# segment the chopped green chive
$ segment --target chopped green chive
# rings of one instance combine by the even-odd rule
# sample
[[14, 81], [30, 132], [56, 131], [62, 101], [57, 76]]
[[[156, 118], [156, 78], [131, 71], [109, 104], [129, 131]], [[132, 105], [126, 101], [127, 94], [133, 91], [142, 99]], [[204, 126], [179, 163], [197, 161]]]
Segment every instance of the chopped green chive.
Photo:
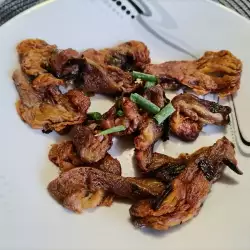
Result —
[[120, 98], [116, 98], [115, 105], [116, 105], [116, 109], [118, 109], [118, 110], [122, 108], [122, 97], [118, 97]]
[[118, 117], [119, 116], [120, 117], [124, 115], [124, 112], [122, 110], [118, 110], [116, 113]]
[[175, 112], [175, 109], [171, 103], [168, 104], [158, 113], [154, 116], [154, 119], [158, 122], [156, 123], [161, 124], [163, 122], [171, 115]]
[[132, 75], [134, 79], [138, 79], [138, 78], [144, 81], [157, 82], [157, 77], [153, 75], [143, 73], [135, 71], [134, 72], [133, 70]]
[[102, 119], [102, 115], [98, 112], [90, 112], [92, 113], [88, 113], [87, 116], [90, 118], [88, 119], [97, 120], [101, 120]]
[[130, 99], [134, 102], [139, 106], [145, 110], [151, 113], [156, 114], [159, 112], [160, 112], [160, 108], [156, 105], [140, 95], [136, 93], [134, 93], [130, 95]]
[[150, 88], [154, 86], [155, 86], [155, 82], [153, 82], [147, 81], [144, 86], [144, 89]]
[[114, 133], [119, 132], [126, 130], [126, 127], [122, 125], [118, 126], [116, 126], [109, 129], [103, 131], [95, 135], [95, 136], [106, 135]]

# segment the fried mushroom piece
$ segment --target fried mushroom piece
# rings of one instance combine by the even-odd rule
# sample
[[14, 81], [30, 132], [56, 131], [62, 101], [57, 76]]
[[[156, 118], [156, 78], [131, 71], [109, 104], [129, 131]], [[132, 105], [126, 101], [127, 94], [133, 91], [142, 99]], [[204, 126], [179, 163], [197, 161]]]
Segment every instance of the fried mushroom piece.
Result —
[[38, 39], [28, 39], [23, 41], [17, 45], [17, 51], [19, 55], [21, 67], [24, 73], [35, 79], [32, 82], [33, 87], [37, 90], [45, 87], [52, 86], [57, 86], [64, 85], [64, 81], [57, 78], [53, 75], [47, 72], [50, 70], [50, 62], [53, 55], [57, 53], [57, 47], [54, 45], [50, 45], [46, 42], [42, 40]]
[[48, 132], [53, 130], [57, 131], [61, 131], [67, 127], [67, 126], [81, 123], [85, 120], [87, 111], [90, 105], [90, 101], [89, 97], [85, 96], [81, 91], [77, 90], [71, 90], [65, 94], [61, 94], [61, 92], [55, 86], [44, 89], [42, 91], [38, 91], [34, 89], [27, 78], [21, 70], [16, 70], [13, 74], [13, 79], [17, 90], [19, 94], [20, 98], [16, 105], [18, 113], [23, 121], [30, 125], [33, 129], [41, 129], [46, 132]]
[[[116, 136], [120, 136], [129, 135], [135, 132], [137, 129], [142, 118], [140, 114], [139, 115], [139, 110], [136, 104], [126, 97], [123, 97], [112, 107], [103, 115], [103, 119], [101, 123], [101, 127], [104, 129], [108, 129], [113, 127], [116, 126], [122, 125], [126, 127], [126, 130], [121, 132], [115, 133], [112, 135]], [[121, 116], [117, 115], [117, 114], [118, 109], [119, 110], [123, 111], [123, 115]]]
[[158, 153], [157, 152], [153, 153], [153, 146], [151, 146], [148, 150], [144, 151], [140, 151], [136, 152], [137, 165], [144, 173], [147, 176], [155, 177], [162, 180], [163, 181], [167, 182], [171, 180], [183, 170], [183, 165], [185, 165], [188, 159], [188, 155], [186, 154], [182, 154], [177, 158], [170, 157], [166, 155]]
[[163, 183], [151, 178], [146, 179], [138, 178], [124, 177], [112, 174], [90, 167], [78, 167], [62, 173], [59, 177], [49, 183], [48, 188], [49, 193], [59, 202], [65, 207], [75, 212], [81, 213], [86, 208], [85, 203], [86, 199], [89, 200], [89, 194], [93, 195], [97, 192], [99, 192], [94, 202], [92, 203], [91, 208], [100, 204], [105, 193], [114, 194], [119, 197], [128, 198], [134, 200], [145, 198], [155, 197], [161, 194], [165, 187]]
[[144, 172], [147, 172], [148, 165], [151, 164], [153, 156], [153, 149], [154, 145], [149, 146], [147, 149], [143, 151], [144, 150], [139, 150], [135, 149], [135, 154], [136, 164], [138, 168]]
[[102, 135], [97, 136], [95, 135], [95, 131], [89, 127], [82, 125], [77, 125], [73, 127], [72, 131], [73, 143], [76, 149], [77, 153], [80, 157], [81, 161], [88, 164], [95, 163], [99, 161], [104, 158], [108, 150], [111, 148], [112, 144], [112, 136], [110, 135], [106, 135], [102, 136]]
[[122, 172], [121, 165], [119, 161], [115, 158], [114, 158], [109, 154], [107, 152], [106, 156], [96, 165], [99, 165], [98, 168], [103, 171], [106, 172], [113, 174], [118, 175], [120, 176]]
[[42, 49], [44, 49], [49, 44], [45, 41], [40, 39], [28, 39], [21, 41], [17, 46], [17, 48], [16, 48], [19, 55], [19, 56], [23, 56], [24, 55], [31, 50]]
[[74, 79], [78, 76], [80, 68], [79, 62], [82, 61], [82, 65], [86, 64], [85, 63], [85, 59], [81, 59], [81, 54], [75, 50], [74, 50], [70, 48], [69, 49], [58, 51], [59, 52], [53, 54], [50, 60], [51, 68], [52, 72], [59, 78], [63, 78], [67, 79], [72, 78]]
[[[53, 144], [49, 152], [49, 160], [53, 162], [55, 165], [59, 167], [62, 172], [67, 171], [73, 168], [78, 167], [83, 167], [86, 165], [80, 158], [77, 153], [73, 143], [72, 141], [65, 141], [58, 144]], [[121, 166], [119, 161], [111, 156], [111, 155], [107, 153], [103, 159], [98, 162], [91, 165], [89, 165], [97, 168], [105, 172], [107, 172], [118, 175], [121, 175]]]
[[32, 82], [32, 86], [34, 89], [39, 91], [41, 89], [48, 88], [50, 86], [62, 86], [64, 85], [64, 81], [53, 76], [53, 75], [49, 73], [45, 73], [36, 77]]
[[83, 52], [84, 57], [85, 57], [98, 64], [104, 64], [114, 66], [119, 68], [125, 71], [142, 69], [146, 64], [150, 63], [149, 51], [147, 47], [144, 43], [138, 41], [132, 40], [127, 42], [119, 44], [119, 45], [112, 48], [108, 48], [100, 50], [89, 49]]
[[157, 125], [155, 121], [151, 118], [146, 115], [144, 115], [142, 119], [138, 128], [139, 130], [139, 135], [134, 138], [134, 142], [136, 150], [146, 151], [144, 150], [146, 150], [158, 140], [160, 139], [163, 134], [163, 126], [161, 125]]
[[[61, 172], [65, 172], [77, 167], [86, 167], [77, 154], [74, 146], [72, 141], [65, 141], [58, 144], [53, 144], [49, 152], [49, 159], [56, 165], [60, 168]], [[103, 159], [98, 162], [93, 164], [89, 164], [89, 166], [94, 167], [103, 171], [116, 175], [121, 175], [121, 166], [119, 161], [111, 156], [108, 152]], [[106, 192], [105, 193], [101, 190], [97, 190], [94, 194], [88, 194], [84, 191], [73, 195], [70, 199], [74, 199], [75, 196], [83, 197], [88, 196], [87, 200], [91, 198], [91, 202], [94, 197], [99, 197], [100, 201], [97, 203], [93, 203], [97, 206], [106, 206], [110, 207], [113, 203], [115, 196], [114, 194], [110, 194]], [[85, 210], [88, 207], [84, 206]], [[79, 203], [77, 206], [79, 207]], [[86, 199], [83, 200], [86, 201]]]
[[187, 142], [194, 141], [198, 138], [199, 135], [202, 130], [203, 126], [201, 123], [193, 121], [193, 120], [188, 117], [186, 117], [177, 112], [176, 112], [171, 116], [170, 123], [170, 129], [172, 133], [182, 140]]
[[92, 208], [97, 208], [95, 207], [100, 206], [105, 198], [105, 194], [106, 195], [104, 191], [100, 189], [94, 192], [90, 192], [86, 190], [82, 189], [79, 189], [79, 190], [67, 196], [63, 201], [62, 205], [69, 210], [70, 210], [77, 213], [82, 213], [84, 210]]
[[150, 227], [157, 230], [166, 230], [173, 226], [186, 222], [196, 216], [199, 212], [210, 190], [213, 183], [221, 176], [226, 164], [231, 168], [229, 162], [234, 166], [234, 172], [237, 167], [237, 162], [235, 158], [235, 152], [233, 144], [225, 137], [217, 141], [213, 146], [201, 148], [188, 157], [187, 160], [185, 169], [172, 182], [171, 189], [168, 189], [168, 194], [162, 193], [162, 198], [140, 200], [130, 207], [130, 213], [134, 224], [139, 227]]
[[165, 93], [161, 85], [159, 84], [157, 84], [157, 85], [150, 88], [146, 89], [143, 95], [143, 97], [149, 100], [156, 105], [161, 108], [162, 108], [170, 101], [166, 98]]
[[224, 50], [216, 52], [207, 51], [200, 59], [193, 61], [172, 61], [159, 64], [150, 64], [145, 67], [145, 73], [153, 74], [160, 78], [164, 77], [172, 79], [190, 88], [195, 92], [200, 95], [204, 95], [210, 93], [218, 93], [222, 97], [232, 94], [236, 93], [240, 86], [240, 81], [242, 69], [242, 65], [241, 61], [234, 56], [231, 52]]
[[240, 81], [242, 70], [242, 62], [237, 58], [229, 51], [225, 50], [220, 51], [216, 52], [209, 51], [204, 54], [204, 56], [197, 60], [197, 66], [198, 70], [202, 73], [210, 76], [217, 86], [215, 93], [217, 93], [222, 97], [236, 93], [240, 87]]
[[117, 67], [108, 65], [100, 64], [94, 62], [87, 58], [86, 60], [86, 64], [83, 70], [82, 76], [83, 80], [82, 84], [80, 84], [84, 91], [89, 92], [103, 94], [115, 95], [119, 94], [123, 92], [130, 93], [137, 89], [140, 86], [134, 82], [130, 73], [124, 71]]
[[27, 39], [20, 42], [17, 46], [17, 51], [19, 55], [20, 59], [21, 68], [27, 75], [35, 77], [41, 74], [47, 73], [47, 70], [49, 66], [51, 56], [54, 54], [57, 48], [55, 45], [50, 45], [46, 42], [42, 40], [38, 39]]
[[64, 141], [64, 142], [57, 144], [53, 144], [49, 152], [49, 154], [48, 156], [50, 161], [54, 163], [55, 165], [59, 167], [62, 172], [67, 171], [73, 168], [83, 165], [83, 163], [80, 158], [77, 154], [72, 141]]
[[194, 141], [199, 135], [204, 125], [209, 124], [224, 126], [230, 123], [230, 119], [229, 115], [231, 112], [231, 108], [227, 106], [223, 106], [211, 101], [203, 100], [191, 94], [186, 93], [184, 94], [180, 94], [173, 98], [172, 104], [177, 111], [170, 117], [170, 126], [171, 132], [177, 136], [181, 139], [185, 141]]
[[178, 158], [174, 158], [160, 153], [154, 152], [156, 153], [153, 153], [152, 159], [150, 163], [147, 168], [147, 172], [150, 173], [154, 174], [153, 175], [157, 173], [157, 171], [176, 166], [185, 165], [187, 161], [189, 158], [189, 154], [180, 154]]
[[[137, 164], [138, 168], [144, 172], [148, 171], [147, 170], [147, 166], [151, 163], [153, 155], [153, 148], [156, 141], [161, 138], [164, 134], [164, 125], [160, 126], [156, 124], [154, 120], [150, 118], [145, 114], [142, 117], [141, 122], [138, 128], [139, 130], [139, 135], [134, 139], [135, 147], [135, 157]], [[166, 97], [163, 88], [158, 84], [150, 88], [146, 89], [144, 93], [144, 97], [149, 100], [156, 105], [162, 109], [169, 101]]]
[[124, 70], [139, 70], [143, 68], [146, 64], [150, 63], [149, 51], [146, 45], [142, 42], [134, 40], [133, 40], [126, 42], [119, 45], [110, 50], [109, 51], [108, 56], [105, 58], [107, 63], [115, 66], [119, 67]]
[[152, 162], [153, 156], [153, 150], [155, 142], [161, 138], [163, 134], [163, 126], [161, 125], [157, 125], [155, 121], [151, 118], [150, 118], [145, 115], [144, 116], [139, 126], [139, 135], [134, 138], [135, 150], [135, 158], [137, 166], [142, 172], [147, 172], [148, 165]]
[[168, 90], [172, 91], [175, 90], [179, 90], [182, 86], [182, 84], [176, 79], [174, 79], [165, 75], [163, 76], [159, 76], [158, 78], [158, 82], [164, 90]]
[[[111, 156], [111, 155], [107, 153], [105, 157], [97, 163], [92, 165], [95, 166], [95, 164], [97, 168], [105, 172], [111, 173], [112, 174], [121, 176], [122, 170], [120, 162], [116, 159]], [[109, 193], [110, 192], [105, 192], [105, 195], [101, 203], [100, 202], [100, 206], [104, 206], [109, 207], [112, 205], [115, 198], [115, 194]]]
[[143, 43], [136, 41], [130, 41], [125, 43], [121, 44], [116, 47], [97, 51], [93, 49], [89, 49], [83, 52], [83, 56], [86, 60], [86, 64], [83, 70], [82, 78], [83, 78], [82, 88], [88, 92], [116, 95], [122, 93], [130, 93], [136, 90], [141, 85], [134, 82], [131, 74], [127, 71], [135, 68], [139, 68], [146, 64], [150, 62], [149, 53], [148, 49]]

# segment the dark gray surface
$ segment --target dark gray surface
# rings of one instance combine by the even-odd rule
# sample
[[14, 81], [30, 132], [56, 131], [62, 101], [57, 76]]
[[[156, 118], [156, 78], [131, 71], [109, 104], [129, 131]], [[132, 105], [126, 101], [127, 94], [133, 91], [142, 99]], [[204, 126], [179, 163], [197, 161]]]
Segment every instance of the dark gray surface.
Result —
[[0, 5], [0, 25], [1, 25], [16, 15], [25, 10], [31, 7], [40, 2], [42, 2], [42, 0], [6, 0], [1, 4]]
[[[0, 25], [1, 25], [16, 15], [25, 10], [33, 6], [38, 3], [47, 0], [6, 0], [1, 4], [0, 5]], [[212, 1], [218, 2], [226, 6], [235, 10], [242, 15], [246, 17], [250, 18], [250, 0], [214, 0]], [[108, 0], [102, 0], [105, 1], [110, 1]]]

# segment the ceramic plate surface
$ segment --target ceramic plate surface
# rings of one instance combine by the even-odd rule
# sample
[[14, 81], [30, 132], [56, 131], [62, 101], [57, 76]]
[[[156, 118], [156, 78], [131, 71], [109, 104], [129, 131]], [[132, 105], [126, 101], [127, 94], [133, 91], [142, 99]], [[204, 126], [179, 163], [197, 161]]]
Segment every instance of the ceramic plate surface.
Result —
[[[250, 169], [248, 156], [250, 137], [249, 127], [250, 121], [249, 109], [250, 103], [250, 22], [233, 12], [209, 1], [197, 0], [119, 1], [122, 5], [110, 0], [58, 0], [39, 5], [14, 18], [0, 28], [0, 112], [1, 116], [0, 129], [1, 133], [0, 150], [1, 161], [0, 174], [0, 250], [37, 250], [116, 249], [151, 249], [192, 250], [213, 249], [220, 250], [250, 249]], [[111, 47], [121, 42], [133, 39], [145, 42], [150, 49], [152, 61], [157, 62], [172, 60], [190, 59], [201, 56], [206, 50], [228, 49], [243, 61], [244, 65], [241, 88], [234, 101], [223, 100], [223, 102], [235, 107], [231, 125], [225, 130], [207, 126], [199, 138], [193, 143], [185, 143], [172, 138], [167, 142], [158, 144], [156, 148], [158, 152], [176, 156], [183, 152], [191, 152], [203, 146], [211, 145], [219, 138], [225, 135], [237, 145], [237, 156], [240, 168], [244, 171], [244, 176], [237, 176], [227, 171], [221, 181], [215, 184], [199, 215], [188, 223], [165, 232], [135, 229], [129, 220], [129, 204], [116, 203], [110, 208], [100, 208], [78, 215], [68, 212], [54, 201], [49, 195], [46, 188], [48, 183], [58, 175], [58, 170], [48, 159], [48, 152], [52, 143], [61, 139], [54, 133], [47, 135], [32, 129], [22, 122], [16, 112], [14, 103], [17, 99], [17, 93], [11, 78], [12, 71], [18, 64], [15, 46], [21, 40], [27, 38], [40, 38], [61, 48], [71, 48], [78, 49]], [[135, 172], [132, 159], [133, 153], [132, 141], [115, 140], [110, 153], [121, 161], [123, 176], [134, 176]], [[98, 95], [92, 98], [91, 110], [106, 112], [113, 103], [106, 97]], [[216, 100], [214, 96], [205, 97]], [[124, 4], [126, 10], [121, 9]]]

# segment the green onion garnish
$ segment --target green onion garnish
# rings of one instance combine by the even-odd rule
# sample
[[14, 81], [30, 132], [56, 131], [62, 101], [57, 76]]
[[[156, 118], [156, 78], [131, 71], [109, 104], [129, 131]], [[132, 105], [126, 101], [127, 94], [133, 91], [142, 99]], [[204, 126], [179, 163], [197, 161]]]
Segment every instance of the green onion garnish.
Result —
[[143, 73], [135, 71], [133, 71], [132, 74], [133, 78], [136, 79], [140, 79], [145, 81], [156, 82], [157, 82], [157, 77], [153, 75]]
[[122, 109], [122, 97], [117, 97], [115, 100], [115, 105], [117, 110]]
[[95, 135], [95, 136], [106, 135], [114, 133], [119, 132], [126, 130], [126, 127], [122, 125], [118, 126], [116, 126], [109, 129], [103, 131]]
[[92, 113], [88, 113], [87, 115], [90, 119], [95, 120], [101, 120], [102, 119], [102, 115], [98, 112], [90, 112]]
[[160, 108], [156, 105], [140, 95], [136, 93], [134, 93], [130, 95], [130, 99], [134, 102], [139, 106], [145, 110], [151, 113], [156, 114], [159, 112], [160, 112]]
[[155, 82], [153, 82], [147, 81], [144, 86], [144, 89], [150, 88], [154, 86], [155, 86]]
[[124, 115], [124, 112], [122, 110], [118, 110], [116, 113], [116, 115], [120, 117]]
[[165, 120], [171, 115], [175, 112], [175, 109], [171, 103], [168, 104], [158, 113], [154, 116], [154, 119], [158, 122], [156, 123], [161, 124]]

